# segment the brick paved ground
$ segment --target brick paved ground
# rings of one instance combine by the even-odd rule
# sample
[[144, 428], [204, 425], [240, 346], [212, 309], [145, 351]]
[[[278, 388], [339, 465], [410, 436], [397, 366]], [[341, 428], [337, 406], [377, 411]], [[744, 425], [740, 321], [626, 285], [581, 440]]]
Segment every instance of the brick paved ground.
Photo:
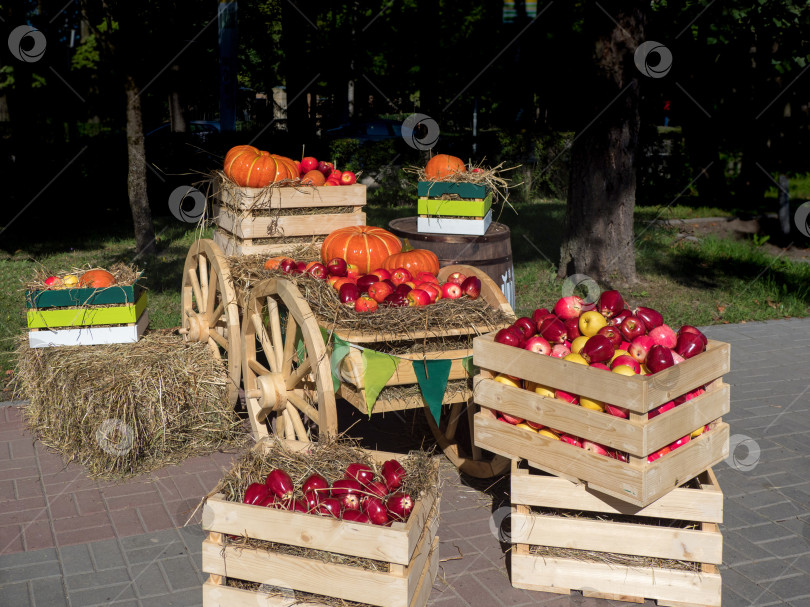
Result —
[[[180, 528], [201, 496], [213, 486], [234, 456], [221, 454], [191, 461], [121, 485], [88, 480], [77, 465], [63, 468], [60, 459], [32, 442], [21, 425], [19, 407], [0, 406], [0, 607], [121, 605], [200, 606], [203, 575], [200, 570], [202, 532], [197, 525]], [[725, 495], [723, 602], [725, 607], [783, 605], [810, 607], [810, 458], [806, 446], [810, 440], [810, 319], [718, 326], [707, 329], [709, 337], [732, 343], [732, 371], [726, 378], [732, 389], [732, 458], [714, 468]], [[504, 479], [491, 486], [460, 480], [453, 468], [443, 466], [444, 485], [440, 531], [442, 567], [429, 604], [443, 607], [545, 605], [575, 605], [601, 607], [623, 603], [516, 590], [508, 582], [506, 549], [490, 531], [491, 513], [508, 499], [508, 484]]]

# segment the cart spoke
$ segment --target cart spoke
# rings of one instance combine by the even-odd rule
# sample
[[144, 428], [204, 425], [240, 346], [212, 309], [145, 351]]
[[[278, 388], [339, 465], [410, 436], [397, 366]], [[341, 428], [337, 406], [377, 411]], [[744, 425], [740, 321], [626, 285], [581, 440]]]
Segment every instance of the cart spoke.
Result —
[[[212, 314], [208, 315], [209, 328], [213, 328], [222, 319], [222, 315], [224, 310], [224, 304], [221, 300]], [[216, 275], [213, 276], [216, 277]]]
[[[204, 285], [202, 289], [207, 290], [206, 298], [206, 312], [213, 310], [217, 295], [218, 281], [218, 276], [215, 272], [210, 278], [207, 285]], [[220, 294], [220, 305], [224, 305], [222, 302], [222, 297]], [[216, 314], [214, 318], [218, 317]]]
[[228, 353], [230, 346], [227, 339], [215, 331], [209, 332], [209, 337], [212, 339]]
[[304, 399], [304, 398], [293, 392], [288, 392], [287, 395], [288, 402], [316, 423], [318, 422], [318, 411]]
[[260, 343], [265, 356], [273, 372], [278, 372], [278, 367], [276, 361], [275, 349], [271, 343], [263, 323], [259, 314], [255, 312], [251, 314], [250, 322], [251, 322], [255, 331], [255, 338], [259, 340]]
[[204, 312], [203, 307], [205, 304], [202, 297], [200, 284], [194, 268], [189, 268], [187, 272], [189, 281], [192, 287], [194, 295], [197, 305], [197, 310], [200, 312]]
[[286, 412], [294, 427], [298, 440], [304, 442], [309, 442], [309, 441], [306, 429], [297, 410], [288, 402], [286, 405]]
[[255, 374], [260, 375], [268, 375], [273, 372], [257, 361], [253, 359], [249, 359], [247, 362], [248, 366]]
[[283, 344], [281, 330], [280, 318], [278, 304], [272, 296], [266, 296], [270, 328], [272, 336], [272, 342], [275, 347], [276, 365], [278, 369], [281, 369], [283, 362]]
[[311, 371], [312, 367], [309, 356], [300, 365], [300, 366], [287, 377], [285, 379], [285, 385], [287, 390], [291, 390], [297, 386]]
[[287, 317], [287, 323], [286, 332], [284, 340], [284, 345], [281, 372], [285, 377], [288, 377], [291, 371], [291, 363], [296, 352], [295, 345], [295, 341], [297, 330], [297, 325], [291, 313]]
[[201, 292], [203, 299], [200, 305], [204, 307], [201, 311], [202, 313], [211, 308], [207, 307], [207, 303], [209, 292], [209, 279], [207, 259], [204, 255], [200, 255], [198, 258], [199, 278], [201, 286]]

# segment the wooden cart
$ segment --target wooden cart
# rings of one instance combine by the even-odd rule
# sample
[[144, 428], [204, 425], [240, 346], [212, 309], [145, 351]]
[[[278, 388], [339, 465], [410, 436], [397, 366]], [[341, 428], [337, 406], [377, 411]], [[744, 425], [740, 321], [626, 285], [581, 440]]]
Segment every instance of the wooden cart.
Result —
[[[189, 250], [183, 274], [181, 301], [184, 334], [187, 340], [207, 342], [216, 356], [226, 361], [231, 387], [229, 395], [235, 404], [242, 387], [251, 425], [256, 439], [271, 432], [283, 438], [308, 442], [312, 425], [322, 434], [338, 434], [337, 396], [366, 413], [362, 375], [358, 370], [359, 353], [355, 349], [343, 360], [340, 370], [341, 382], [336, 394], [333, 384], [330, 360], [331, 348], [325, 343], [323, 332], [331, 333], [356, 346], [371, 348], [376, 344], [390, 340], [392, 336], [337, 330], [317, 318], [296, 286], [285, 278], [274, 278], [257, 282], [245, 294], [237, 295], [225, 255], [214, 241], [203, 239], [194, 243]], [[421, 395], [404, 398], [377, 398], [374, 413], [423, 408], [435, 439], [447, 457], [462, 471], [472, 476], [486, 478], [508, 471], [509, 459], [478, 449], [472, 436], [475, 407], [471, 388], [446, 395], [440, 424], [436, 424]], [[491, 278], [475, 267], [458, 265], [442, 268], [438, 275], [440, 282], [455, 271], [478, 276], [482, 283], [481, 297], [491, 306], [513, 314], [508, 302]], [[450, 379], [468, 378], [461, 359], [472, 355], [472, 348], [429, 353], [430, 358], [452, 359]], [[403, 386], [417, 382], [409, 358], [421, 359], [422, 354], [402, 356], [401, 363], [386, 386]], [[415, 332], [408, 339], [427, 339], [480, 334], [492, 329], [472, 326], [461, 329]], [[458, 438], [457, 431], [460, 426], [469, 427], [469, 437]]]

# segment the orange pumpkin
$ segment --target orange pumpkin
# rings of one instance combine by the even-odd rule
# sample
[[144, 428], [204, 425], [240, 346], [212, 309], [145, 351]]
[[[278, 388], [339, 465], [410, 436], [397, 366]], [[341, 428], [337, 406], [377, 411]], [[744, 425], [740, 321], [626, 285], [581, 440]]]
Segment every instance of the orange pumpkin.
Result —
[[316, 169], [308, 172], [301, 178], [301, 183], [305, 185], [323, 186], [326, 182], [326, 178], [322, 172]]
[[271, 258], [266, 261], [263, 267], [268, 270], [274, 270], [278, 268], [282, 260], [286, 258], [285, 256], [280, 256]]
[[425, 168], [425, 173], [428, 180], [435, 181], [440, 181], [451, 176], [455, 173], [466, 172], [466, 168], [464, 163], [460, 158], [444, 154], [440, 154], [431, 158], [428, 162]]
[[410, 248], [389, 257], [384, 261], [382, 267], [387, 270], [391, 271], [397, 268], [406, 268], [414, 277], [420, 272], [427, 272], [436, 275], [440, 269], [439, 260], [435, 253], [426, 249], [416, 249]]
[[286, 157], [275, 155], [248, 145], [241, 145], [231, 148], [227, 153], [224, 164], [224, 171], [227, 177], [240, 186], [247, 187], [264, 187], [272, 183], [286, 179], [299, 178], [299, 171], [294, 161]]
[[105, 270], [90, 270], [81, 275], [78, 284], [79, 287], [94, 288], [100, 289], [109, 287], [116, 284], [116, 279], [111, 273]]
[[389, 256], [400, 251], [402, 247], [401, 243], [395, 235], [383, 228], [362, 225], [340, 228], [330, 233], [324, 240], [321, 250], [321, 258], [324, 264], [335, 258], [344, 258], [347, 263], [356, 265], [362, 275], [380, 267]]

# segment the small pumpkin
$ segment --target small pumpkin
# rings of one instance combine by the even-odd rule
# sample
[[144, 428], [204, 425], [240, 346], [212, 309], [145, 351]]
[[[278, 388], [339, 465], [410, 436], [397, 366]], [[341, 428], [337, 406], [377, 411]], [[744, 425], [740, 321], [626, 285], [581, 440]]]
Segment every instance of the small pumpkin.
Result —
[[401, 252], [389, 256], [382, 264], [382, 268], [386, 270], [391, 271], [397, 268], [406, 268], [414, 277], [420, 272], [427, 272], [435, 275], [439, 272], [440, 266], [438, 256], [433, 252], [426, 249], [413, 249], [407, 241]]
[[454, 156], [443, 154], [438, 154], [429, 160], [425, 168], [425, 173], [428, 180], [433, 181], [441, 181], [451, 176], [456, 173], [462, 173], [466, 172], [466, 167], [463, 161], [459, 158]]
[[98, 269], [96, 270], [90, 270], [81, 275], [78, 282], [79, 287], [100, 289], [109, 287], [116, 284], [116, 279], [111, 273], [105, 270]]
[[326, 179], [323, 173], [316, 169], [308, 172], [301, 178], [301, 183], [304, 185], [322, 186], [326, 184]]
[[224, 171], [227, 177], [239, 186], [261, 188], [281, 180], [298, 178], [300, 174], [295, 162], [289, 158], [273, 154], [248, 145], [240, 145], [230, 149], [226, 155], [224, 163]]
[[344, 258], [347, 263], [357, 265], [361, 275], [381, 267], [382, 263], [391, 255], [400, 251], [402, 247], [400, 240], [393, 234], [385, 229], [371, 226], [362, 225], [340, 228], [333, 231], [325, 238], [321, 248], [321, 258], [324, 264], [335, 258]]
[[270, 258], [264, 263], [264, 268], [268, 270], [277, 270], [282, 260], [286, 258], [285, 256], [279, 256], [277, 257]]

